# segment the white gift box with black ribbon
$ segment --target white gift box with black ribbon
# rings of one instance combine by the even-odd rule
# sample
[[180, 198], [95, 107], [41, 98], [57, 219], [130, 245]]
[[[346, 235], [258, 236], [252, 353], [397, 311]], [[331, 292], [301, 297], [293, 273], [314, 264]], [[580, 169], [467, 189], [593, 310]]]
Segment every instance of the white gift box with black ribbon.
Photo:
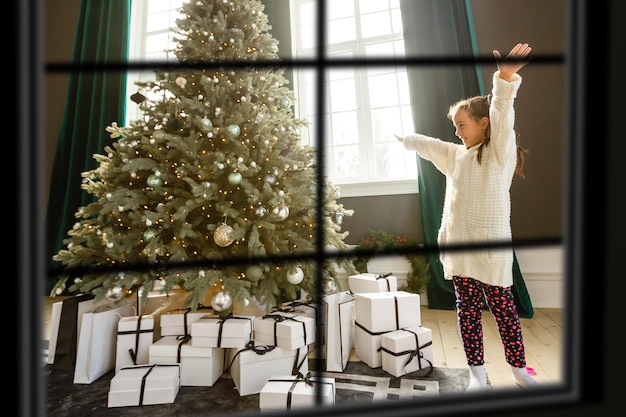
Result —
[[180, 374], [180, 386], [212, 386], [223, 373], [224, 367], [224, 349], [207, 347], [193, 347], [189, 343], [191, 337], [171, 336], [164, 336], [150, 346], [149, 353], [149, 363], [154, 364], [162, 364], [177, 363], [181, 365]]
[[427, 368], [432, 371], [432, 367], [434, 352], [432, 344], [432, 333], [431, 329], [420, 326], [411, 327], [387, 333], [381, 336], [382, 369], [394, 376], [398, 377], [409, 373]]
[[303, 299], [283, 303], [279, 306], [273, 307], [270, 313], [277, 312], [282, 312], [290, 314], [294, 314], [300, 316], [305, 316], [313, 318], [316, 320], [316, 323], [320, 323], [319, 310], [321, 306], [315, 302]]
[[381, 337], [390, 332], [378, 332], [374, 333], [364, 328], [357, 322], [355, 323], [354, 354], [358, 359], [372, 368], [377, 368], [382, 366], [382, 359], [380, 350], [381, 344]]
[[255, 316], [235, 316], [231, 314], [224, 316], [205, 315], [191, 324], [191, 346], [198, 347], [208, 347], [231, 348], [243, 349], [252, 339], [253, 328]]
[[[272, 376], [264, 386], [260, 392], [259, 401], [259, 407], [261, 411], [270, 411], [296, 409], [300, 409], [308, 407], [334, 406], [335, 402], [335, 379], [333, 378], [311, 376], [307, 375], [276, 375]], [[320, 398], [320, 404], [317, 403], [317, 396], [319, 392]]]
[[355, 294], [360, 293], [389, 292], [397, 291], [398, 288], [397, 283], [397, 277], [389, 273], [385, 274], [367, 273], [359, 273], [361, 274], [351, 275], [348, 278], [348, 283], [350, 291]]
[[355, 320], [358, 325], [372, 333], [378, 333], [402, 329], [408, 327], [421, 325], [421, 316], [420, 295], [403, 291], [394, 291], [396, 292], [354, 294], [355, 302]]
[[122, 369], [111, 379], [107, 405], [109, 407], [137, 406], [146, 405], [174, 403], [180, 388], [180, 364], [147, 364], [120, 368]]
[[187, 335], [191, 333], [191, 324], [202, 317], [211, 314], [215, 314], [211, 307], [205, 307], [201, 305], [194, 311], [190, 308], [178, 308], [168, 310], [161, 315], [160, 320], [160, 331], [161, 336], [174, 336]]
[[256, 345], [253, 340], [243, 349], [226, 349], [227, 363], [229, 364], [226, 369], [230, 374], [240, 395], [244, 396], [259, 393], [271, 376], [276, 374], [289, 375], [306, 374], [308, 370], [308, 351], [306, 347], [295, 349], [283, 349], [275, 346], [263, 345]]
[[149, 363], [149, 347], [153, 343], [154, 329], [154, 317], [151, 315], [144, 315], [140, 316], [132, 316], [120, 318], [117, 329], [117, 339], [115, 369], [116, 375], [122, 367]]
[[275, 346], [285, 349], [296, 349], [314, 343], [316, 338], [316, 324], [315, 319], [307, 316], [300, 316], [293, 314], [275, 312], [255, 318], [253, 338], [257, 343]]

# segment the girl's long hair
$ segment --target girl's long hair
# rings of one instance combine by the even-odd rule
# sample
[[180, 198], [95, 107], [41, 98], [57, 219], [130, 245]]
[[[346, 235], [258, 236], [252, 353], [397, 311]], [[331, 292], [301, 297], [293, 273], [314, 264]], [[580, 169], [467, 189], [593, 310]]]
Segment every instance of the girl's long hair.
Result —
[[[484, 96], [476, 96], [461, 100], [451, 105], [449, 108], [447, 116], [450, 120], [453, 120], [455, 114], [461, 109], [466, 110], [473, 119], [478, 120], [484, 117], [489, 118], [489, 110], [491, 103], [491, 94]], [[525, 178], [524, 170], [525, 154], [530, 152], [525, 148], [520, 145], [519, 133], [515, 131], [517, 150], [517, 162], [515, 171], [520, 177]], [[487, 146], [489, 144], [491, 136], [491, 126], [489, 124], [485, 133], [486, 134], [486, 138], [481, 144], [478, 149], [477, 158], [479, 165], [481, 162], [483, 146]]]

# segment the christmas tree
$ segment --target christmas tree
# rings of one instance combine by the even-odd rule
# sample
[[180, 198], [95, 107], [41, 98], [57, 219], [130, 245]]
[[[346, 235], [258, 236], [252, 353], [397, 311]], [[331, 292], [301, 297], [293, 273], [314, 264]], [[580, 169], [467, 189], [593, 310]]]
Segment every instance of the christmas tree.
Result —
[[316, 171], [316, 150], [300, 143], [300, 132], [308, 123], [295, 117], [293, 107], [295, 98], [277, 58], [278, 41], [272, 37], [263, 4], [257, 0], [195, 0], [184, 3], [177, 27], [175, 54], [178, 65], [155, 70], [155, 81], [137, 83], [139, 90], [130, 98], [139, 105], [144, 117], [122, 128], [114, 122], [106, 128], [115, 142], [94, 156], [99, 167], [83, 173], [82, 187], [95, 201], [76, 210], [77, 220], [53, 260], [60, 261], [63, 270], [51, 296], [66, 292], [92, 293], [98, 298], [116, 299], [141, 288], [144, 296], [157, 287], [166, 292], [177, 286], [189, 291], [188, 304], [193, 308], [204, 301], [208, 291], [217, 289], [211, 305], [220, 312], [248, 303], [252, 297], [268, 307], [299, 298], [302, 290], [312, 298], [336, 288], [336, 266], [355, 273], [350, 257], [324, 256], [330, 247], [333, 252], [346, 250], [341, 221], [354, 213], [337, 203], [339, 189]]

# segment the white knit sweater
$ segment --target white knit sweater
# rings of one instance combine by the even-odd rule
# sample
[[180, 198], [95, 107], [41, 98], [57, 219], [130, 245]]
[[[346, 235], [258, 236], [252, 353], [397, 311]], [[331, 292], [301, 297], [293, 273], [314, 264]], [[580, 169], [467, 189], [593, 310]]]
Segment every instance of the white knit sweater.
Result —
[[488, 284], [507, 287], [513, 284], [512, 268], [513, 252], [510, 247], [462, 251], [445, 251], [446, 245], [460, 245], [470, 243], [507, 243], [511, 241], [510, 212], [510, 189], [517, 161], [517, 147], [514, 129], [514, 100], [522, 80], [518, 73], [512, 83], [500, 79], [497, 71], [493, 76], [492, 98], [490, 109], [491, 141], [484, 147], [480, 165], [475, 157], [480, 144], [467, 149], [464, 145], [445, 141], [419, 134], [408, 134], [404, 141], [404, 148], [417, 151], [421, 157], [432, 162], [446, 177], [446, 190], [441, 225], [438, 235], [440, 257], [444, 270], [444, 278], [450, 280], [455, 275], [470, 277]]

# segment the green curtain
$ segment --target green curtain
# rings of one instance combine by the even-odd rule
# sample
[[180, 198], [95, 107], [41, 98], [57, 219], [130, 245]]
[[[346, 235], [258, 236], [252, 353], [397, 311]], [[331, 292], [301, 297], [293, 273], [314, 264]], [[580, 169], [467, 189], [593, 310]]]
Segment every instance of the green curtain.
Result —
[[[78, 208], [91, 202], [92, 198], [81, 189], [81, 173], [98, 166], [91, 155], [103, 152], [104, 146], [112, 143], [105, 128], [113, 122], [124, 125], [126, 85], [126, 72], [120, 69], [120, 64], [127, 62], [131, 0], [80, 0], [73, 50], [71, 71], [69, 75], [64, 115], [57, 142], [50, 183], [46, 217], [46, 254], [49, 262], [45, 290], [48, 295], [58, 280], [54, 272], [60, 265], [51, 259], [62, 247], [62, 242], [68, 231], [76, 221], [74, 214]], [[81, 69], [80, 64], [112, 64], [118, 67], [110, 70]]]
[[[476, 51], [471, 10], [467, 0], [401, 0], [406, 56], [410, 59], [432, 59], [422, 65], [408, 66], [409, 88], [413, 105], [413, 117], [416, 131], [438, 138], [454, 140], [453, 128], [446, 116], [449, 105], [464, 97], [485, 93], [479, 69], [475, 64], [469, 61], [451, 64], [437, 63], [438, 59], [454, 57], [473, 57]], [[436, 247], [437, 234], [440, 226], [445, 188], [445, 177], [429, 162], [418, 157], [418, 180], [422, 222], [425, 246]], [[455, 309], [453, 282], [443, 279], [443, 267], [436, 252], [427, 254], [432, 269], [433, 277], [430, 281], [427, 290], [429, 309]], [[513, 292], [520, 317], [529, 318], [533, 316], [533, 307], [515, 256], [513, 271], [514, 279]]]

